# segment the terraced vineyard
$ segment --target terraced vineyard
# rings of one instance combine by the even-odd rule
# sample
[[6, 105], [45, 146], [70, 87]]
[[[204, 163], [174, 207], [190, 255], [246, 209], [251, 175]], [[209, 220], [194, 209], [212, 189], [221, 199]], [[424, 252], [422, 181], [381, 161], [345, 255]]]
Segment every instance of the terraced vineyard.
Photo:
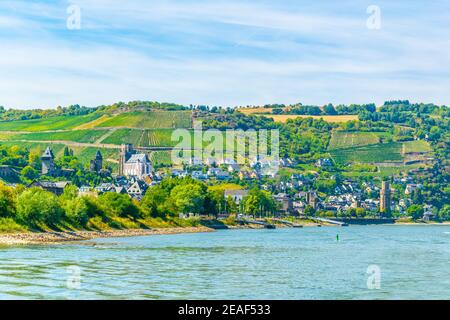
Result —
[[71, 131], [51, 132], [39, 132], [24, 134], [17, 134], [11, 135], [4, 140], [19, 140], [42, 141], [70, 141], [84, 143], [93, 143], [96, 141], [109, 131], [106, 130], [75, 130]]
[[341, 149], [342, 148], [348, 148], [376, 144], [380, 143], [381, 140], [389, 137], [391, 133], [383, 132], [353, 132], [339, 131], [335, 131], [332, 136], [329, 146], [329, 150]]
[[65, 130], [72, 129], [81, 125], [95, 120], [101, 116], [100, 114], [96, 113], [91, 113], [91, 114], [80, 116], [66, 116], [54, 117], [43, 119], [22, 120], [16, 121], [0, 121], [0, 131], [24, 131], [35, 132], [40, 131], [61, 130]]
[[130, 143], [142, 147], [171, 147], [176, 145], [176, 142], [171, 141], [171, 138], [173, 130], [171, 129], [148, 130], [130, 129], [118, 129], [108, 137], [100, 142], [107, 144], [115, 144]]
[[339, 149], [331, 150], [330, 153], [332, 157], [336, 162], [341, 163], [359, 162], [360, 163], [377, 163], [386, 162], [403, 161], [402, 148], [402, 143], [390, 142], [392, 143], [370, 145], [343, 149]]
[[113, 127], [136, 128], [147, 129], [170, 128], [191, 128], [191, 111], [152, 111], [150, 112], [135, 112], [123, 113], [105, 120], [95, 125], [98, 127]]

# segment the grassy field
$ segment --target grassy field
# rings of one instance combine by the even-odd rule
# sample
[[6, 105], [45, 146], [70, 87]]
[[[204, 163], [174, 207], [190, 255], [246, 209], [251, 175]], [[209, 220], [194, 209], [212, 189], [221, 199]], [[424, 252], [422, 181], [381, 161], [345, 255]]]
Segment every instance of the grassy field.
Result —
[[191, 128], [191, 111], [152, 111], [150, 112], [135, 112], [123, 113], [100, 122], [95, 127], [113, 127], [136, 128], [147, 129], [170, 128]]
[[370, 145], [343, 149], [339, 149], [331, 150], [330, 153], [332, 157], [336, 162], [341, 163], [357, 162], [364, 163], [377, 163], [384, 162], [403, 161], [402, 148], [402, 143], [398, 143], [390, 142], [392, 143]]
[[66, 116], [54, 117], [43, 119], [24, 120], [16, 121], [0, 121], [0, 131], [26, 131], [35, 132], [39, 131], [60, 130], [65, 130], [72, 129], [81, 125], [95, 120], [101, 116], [95, 112], [90, 114], [81, 116]]
[[337, 149], [354, 147], [375, 144], [380, 143], [384, 139], [390, 138], [391, 134], [386, 132], [353, 132], [339, 131], [335, 131], [332, 135], [329, 146], [329, 150], [333, 150]]
[[430, 145], [427, 141], [420, 140], [416, 140], [414, 141], [408, 141], [403, 143], [404, 148], [403, 151], [405, 153], [422, 153], [431, 152], [432, 150], [431, 146]]
[[356, 115], [346, 115], [324, 116], [319, 116], [299, 115], [263, 115], [269, 118], [271, 118], [276, 122], [284, 123], [288, 121], [287, 120], [291, 119], [295, 119], [299, 117], [304, 118], [308, 118], [310, 117], [316, 119], [322, 119], [327, 122], [334, 123], [340, 123], [349, 121], [358, 120], [358, 116]]
[[242, 113], [247, 115], [254, 114], [271, 114], [273, 110], [273, 108], [265, 108], [259, 107], [261, 108], [239, 108], [238, 111]]
[[83, 143], [93, 143], [107, 132], [107, 130], [76, 130], [72, 131], [52, 132], [38, 132], [26, 134], [16, 134], [9, 137], [8, 140], [23, 140], [46, 141], [71, 141]]

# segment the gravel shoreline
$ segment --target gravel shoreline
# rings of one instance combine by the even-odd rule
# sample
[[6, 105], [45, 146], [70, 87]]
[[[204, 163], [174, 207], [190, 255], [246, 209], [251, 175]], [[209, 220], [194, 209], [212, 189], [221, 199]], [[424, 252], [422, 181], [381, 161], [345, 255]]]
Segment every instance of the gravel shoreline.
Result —
[[62, 243], [72, 241], [80, 241], [101, 238], [124, 237], [174, 234], [187, 233], [210, 232], [215, 231], [213, 229], [202, 226], [196, 227], [180, 227], [166, 228], [144, 229], [109, 230], [107, 231], [84, 231], [62, 232], [30, 232], [16, 233], [0, 234], [0, 245], [18, 245], [41, 244], [51, 244]]

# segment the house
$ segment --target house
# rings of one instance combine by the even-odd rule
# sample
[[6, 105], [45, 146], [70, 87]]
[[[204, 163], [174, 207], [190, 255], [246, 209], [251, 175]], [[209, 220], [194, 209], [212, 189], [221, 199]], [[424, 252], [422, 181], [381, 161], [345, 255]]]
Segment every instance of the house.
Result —
[[215, 166], [217, 164], [217, 160], [216, 159], [212, 157], [208, 157], [205, 161], [205, 164], [208, 166]]
[[332, 167], [333, 165], [333, 161], [329, 158], [320, 158], [322, 159], [318, 159], [315, 164], [318, 167]]
[[237, 204], [239, 204], [243, 199], [245, 197], [248, 195], [248, 190], [226, 190], [225, 189], [224, 194], [225, 199], [228, 199], [228, 197], [231, 197], [233, 201]]
[[114, 185], [111, 183], [103, 183], [100, 185], [95, 187], [95, 190], [100, 194], [108, 192], [115, 192], [115, 185]]
[[195, 157], [191, 157], [189, 160], [189, 165], [192, 166], [198, 166], [203, 164], [202, 159], [200, 158]]
[[183, 170], [173, 169], [171, 172], [172, 176], [175, 177], [179, 177], [181, 178], [187, 176], [187, 171]]
[[220, 165], [223, 165], [236, 164], [236, 161], [234, 159], [230, 158], [225, 158], [218, 161], [219, 166]]
[[63, 194], [64, 190], [65, 187], [71, 184], [70, 182], [66, 181], [55, 182], [47, 181], [35, 181], [33, 182], [27, 186], [29, 188], [34, 187], [38, 187], [50, 192], [58, 196], [62, 194]]
[[207, 174], [202, 172], [203, 171], [194, 171], [191, 173], [191, 177], [194, 179], [201, 180], [206, 180], [208, 179], [208, 175]]
[[291, 198], [285, 193], [280, 193], [274, 196], [275, 202], [276, 200], [279, 205], [279, 210], [284, 213], [289, 213], [293, 211], [293, 203]]
[[237, 164], [229, 164], [228, 167], [228, 172], [232, 173], [234, 172], [238, 172], [240, 170], [240, 166]]
[[240, 180], [245, 180], [250, 178], [250, 174], [246, 171], [240, 171], [238, 175]]
[[129, 196], [133, 198], [140, 199], [138, 200], [142, 199], [142, 198], [146, 191], [148, 187], [144, 182], [140, 180], [137, 180], [126, 190]]
[[405, 190], [405, 194], [408, 195], [412, 194], [415, 190], [423, 188], [421, 184], [407, 184]]
[[94, 187], [93, 188], [89, 186], [81, 186], [78, 191], [78, 196], [82, 197], [83, 196], [91, 196], [95, 197], [99, 195], [98, 194]]

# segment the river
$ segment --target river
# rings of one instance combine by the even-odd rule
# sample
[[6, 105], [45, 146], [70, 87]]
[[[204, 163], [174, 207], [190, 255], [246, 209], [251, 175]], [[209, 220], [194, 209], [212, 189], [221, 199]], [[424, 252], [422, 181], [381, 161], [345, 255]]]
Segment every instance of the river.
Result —
[[299, 229], [253, 230], [223, 230], [212, 233], [184, 234], [102, 239], [58, 245], [13, 247], [0, 247], [0, 299], [450, 299], [450, 226], [382, 225], [383, 226], [310, 227]]

